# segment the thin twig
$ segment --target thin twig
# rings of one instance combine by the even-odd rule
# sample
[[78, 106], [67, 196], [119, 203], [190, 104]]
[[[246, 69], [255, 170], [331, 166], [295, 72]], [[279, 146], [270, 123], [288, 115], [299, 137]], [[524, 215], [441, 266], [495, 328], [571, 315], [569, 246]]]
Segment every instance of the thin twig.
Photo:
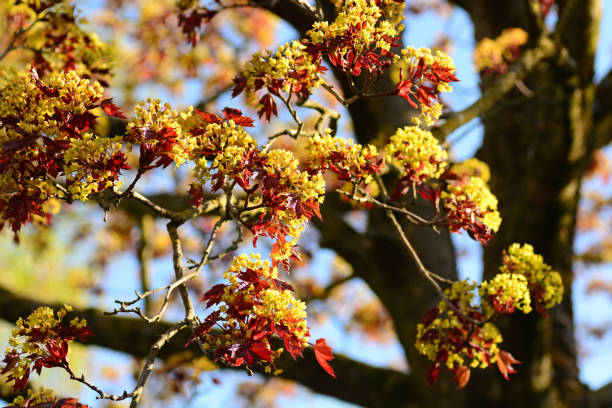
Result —
[[61, 367], [69, 374], [70, 379], [78, 382], [83, 384], [98, 394], [98, 399], [105, 399], [113, 401], [119, 401], [124, 400], [133, 396], [133, 393], [128, 393], [125, 391], [120, 395], [107, 394], [99, 388], [87, 380], [84, 375], [76, 376], [66, 361]]

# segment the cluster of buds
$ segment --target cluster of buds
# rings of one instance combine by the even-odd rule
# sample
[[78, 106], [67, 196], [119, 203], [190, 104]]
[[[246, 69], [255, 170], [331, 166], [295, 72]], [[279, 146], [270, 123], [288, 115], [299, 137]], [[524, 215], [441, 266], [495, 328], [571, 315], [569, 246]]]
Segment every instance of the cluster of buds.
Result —
[[451, 83], [459, 81], [455, 75], [456, 68], [450, 57], [439, 50], [435, 54], [429, 49], [408, 47], [402, 50], [402, 55], [399, 61], [400, 66], [399, 81], [396, 86], [395, 93], [405, 99], [416, 109], [420, 108], [421, 116], [413, 118], [414, 124], [430, 126], [442, 115], [442, 105], [439, 101], [439, 93], [452, 91]]
[[347, 181], [354, 181], [358, 183], [370, 183], [373, 175], [382, 172], [383, 160], [378, 157], [378, 152], [375, 146], [371, 145], [363, 146], [359, 144], [354, 144], [352, 140], [334, 137], [329, 134], [330, 129], [325, 136], [316, 135], [307, 139], [306, 149], [308, 153], [308, 163], [310, 172], [320, 172], [329, 170], [336, 174], [340, 180]]
[[[504, 254], [503, 263], [498, 274], [491, 279], [480, 284], [463, 281], [454, 282], [450, 288], [444, 291], [446, 298], [428, 312], [417, 327], [416, 349], [434, 363], [427, 374], [429, 382], [435, 382], [438, 378], [440, 367], [444, 365], [455, 374], [454, 379], [461, 388], [470, 380], [470, 368], [486, 368], [495, 362], [503, 376], [508, 380], [508, 375], [516, 372], [511, 365], [520, 363], [507, 352], [499, 348], [502, 338], [499, 332], [490, 320], [502, 314], [513, 313], [517, 310], [527, 313], [532, 312], [531, 299], [535, 300], [538, 311], [546, 316], [545, 310], [561, 302], [563, 291], [560, 275], [543, 262], [542, 257], [534, 252], [530, 245], [513, 244]], [[480, 294], [480, 305], [475, 303], [475, 293]]]
[[259, 213], [259, 217], [255, 223], [245, 224], [254, 233], [254, 246], [259, 236], [267, 236], [275, 241], [270, 254], [275, 266], [280, 262], [286, 269], [290, 269], [290, 259], [297, 256], [294, 248], [301, 233], [309, 220], [315, 215], [320, 217], [319, 205], [322, 201], [325, 190], [325, 183], [321, 172], [309, 172], [300, 170], [298, 161], [290, 151], [283, 149], [262, 150], [257, 147], [254, 139], [237, 122], [251, 127], [252, 120], [246, 117], [238, 110], [226, 108], [224, 112], [225, 118], [212, 114], [192, 110], [182, 116], [183, 133], [191, 139], [192, 149], [189, 156], [196, 166], [194, 171], [197, 183], [192, 186], [190, 192], [195, 205], [201, 200], [204, 185], [209, 181], [213, 192], [223, 189], [228, 189], [237, 184], [246, 194], [243, 205], [233, 208], [233, 215], [245, 222], [240, 215], [248, 213], [251, 219]]
[[7, 221], [15, 233], [34, 215], [47, 216], [43, 211], [43, 204], [56, 192], [54, 181], [58, 176], [65, 176], [67, 188], [72, 197], [85, 200], [89, 194], [117, 185], [120, 171], [128, 168], [125, 155], [121, 150], [120, 139], [94, 136], [93, 132], [96, 121], [95, 109], [100, 108], [108, 112], [116, 109], [110, 100], [102, 100], [102, 88], [98, 82], [91, 83], [73, 72], [53, 73], [41, 80], [35, 70], [12, 75], [0, 88], [3, 97], [0, 103], [0, 216], [3, 225]]
[[248, 99], [252, 99], [258, 91], [263, 89], [267, 91], [257, 102], [259, 109], [259, 117], [265, 116], [268, 121], [272, 115], [279, 115], [273, 96], [280, 97], [287, 101], [293, 96], [303, 99], [307, 98], [311, 93], [313, 88], [317, 87], [323, 82], [319, 75], [327, 69], [320, 64], [320, 58], [315, 58], [306, 51], [306, 46], [298, 41], [294, 41], [278, 48], [277, 52], [273, 54], [269, 52], [265, 54], [257, 53], [253, 55], [251, 60], [246, 63], [243, 74], [233, 79], [236, 85], [232, 93], [234, 97], [245, 91]]
[[399, 46], [398, 41], [399, 30], [392, 23], [382, 18], [383, 14], [381, 8], [374, 2], [366, 0], [347, 0], [333, 22], [316, 22], [307, 33], [307, 49], [318, 62], [324, 56], [328, 57], [331, 63], [352, 76], [359, 76], [364, 70], [371, 76], [378, 76], [391, 65], [394, 59], [394, 55], [390, 48]]
[[81, 403], [75, 398], [63, 398], [59, 399], [53, 395], [53, 391], [42, 388], [36, 390], [30, 389], [27, 390], [27, 396], [19, 396], [15, 398], [11, 404], [4, 408], [89, 408], [89, 407]]
[[503, 260], [503, 264], [500, 269], [501, 274], [508, 274], [524, 276], [527, 282], [530, 294], [534, 301], [536, 309], [543, 315], [547, 315], [546, 309], [550, 309], [562, 301], [564, 289], [561, 275], [544, 262], [541, 255], [534, 253], [534, 247], [528, 244], [520, 245], [516, 243], [508, 248], [504, 253]]
[[[189, 340], [201, 339], [204, 347], [214, 349], [215, 361], [221, 360], [233, 366], [245, 366], [248, 370], [255, 365], [262, 365], [266, 373], [278, 374], [282, 371], [276, 368], [275, 361], [286, 349], [293, 359], [302, 356], [303, 349], [308, 346], [309, 332], [306, 321], [306, 304], [294, 298], [292, 285], [278, 278], [278, 270], [267, 261], [261, 260], [258, 255], [240, 255], [235, 258], [225, 274], [228, 284], [217, 284], [204, 294], [202, 300], [206, 302], [207, 307], [216, 307], [216, 310], [208, 315]], [[283, 348], [273, 339], [281, 339]], [[213, 330], [213, 325], [217, 325], [221, 328]], [[317, 341], [320, 349], [321, 342]]]
[[497, 38], [493, 39], [485, 38], [478, 43], [474, 51], [474, 61], [477, 71], [487, 74], [500, 74], [506, 72], [509, 65], [517, 59], [520, 54], [520, 47], [526, 43], [528, 38], [528, 33], [519, 28], [506, 28]]
[[25, 319], [18, 320], [9, 340], [9, 344], [6, 350], [4, 360], [5, 366], [0, 373], [7, 376], [8, 381], [13, 383], [14, 389], [23, 389], [27, 384], [31, 372], [41, 373], [42, 368], [59, 367], [68, 367], [67, 357], [69, 344], [76, 339], [84, 341], [93, 334], [87, 326], [87, 322], [83, 319], [76, 317], [68, 323], [63, 322], [66, 314], [72, 310], [71, 306], [66, 306], [55, 314], [49, 307], [40, 307], [33, 312]]
[[448, 154], [431, 132], [415, 126], [399, 128], [385, 147], [385, 155], [387, 162], [396, 166], [400, 172], [400, 177], [393, 195], [393, 199], [398, 199], [407, 194], [411, 188], [421, 185], [429, 180], [439, 178], [443, 173], [447, 165]]
[[476, 176], [470, 176], [465, 174], [457, 180], [449, 180], [449, 185], [447, 191], [442, 192], [441, 196], [444, 200], [444, 207], [447, 212], [449, 229], [453, 232], [463, 229], [473, 238], [484, 244], [485, 244], [493, 237], [493, 233], [497, 232], [501, 223], [501, 217], [497, 208], [498, 200], [491, 192], [486, 182], [483, 178]]

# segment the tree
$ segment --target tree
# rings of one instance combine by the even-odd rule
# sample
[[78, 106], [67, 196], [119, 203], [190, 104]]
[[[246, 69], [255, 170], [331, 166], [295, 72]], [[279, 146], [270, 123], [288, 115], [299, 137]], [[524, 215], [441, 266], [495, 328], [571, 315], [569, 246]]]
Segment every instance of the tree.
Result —
[[[41, 308], [42, 302], [4, 290], [0, 318], [17, 323], [4, 360], [3, 373], [16, 389], [26, 388], [32, 371], [64, 370], [72, 380], [85, 384], [102, 398], [138, 404], [155, 363], [183, 351], [186, 346], [222, 366], [277, 375], [303, 384], [315, 391], [367, 406], [607, 406], [612, 400], [608, 386], [595, 394], [579, 382], [571, 296], [577, 215], [583, 179], [590, 173], [596, 152], [610, 142], [609, 76], [594, 84], [594, 65], [601, 1], [535, 1], [494, 2], [467, 0], [452, 3], [469, 13], [477, 40], [476, 61], [482, 80], [482, 98], [461, 112], [443, 112], [441, 97], [458, 80], [452, 60], [445, 53], [405, 46], [401, 37], [404, 3], [395, 1], [280, 1], [220, 2], [206, 6], [194, 1], [152, 3], [127, 20], [136, 26], [138, 79], [162, 82], [171, 89], [204, 65], [214, 97], [180, 113], [156, 99], [141, 101], [130, 114], [105, 94], [102, 86], [124, 88], [123, 105], [133, 105], [133, 79], [113, 65], [113, 52], [127, 65], [130, 53], [107, 45], [83, 27], [75, 9], [63, 1], [8, 1], [2, 3], [8, 35], [0, 47], [2, 99], [0, 106], [0, 218], [18, 240], [24, 225], [51, 229], [55, 204], [73, 205], [78, 200], [101, 207], [106, 215], [127, 217], [108, 225], [120, 232], [131, 222], [141, 232], [135, 250], [141, 266], [141, 286], [134, 299], [117, 299], [115, 310]], [[364, 281], [385, 307], [406, 357], [411, 373], [373, 367], [331, 352], [324, 339], [309, 339], [304, 306], [279, 270], [291, 271], [301, 261], [298, 239], [309, 222], [320, 232], [319, 245], [334, 251], [351, 266], [352, 273], [306, 295], [308, 299], [321, 298], [356, 276]], [[73, 340], [102, 346], [144, 358], [135, 388], [113, 396], [68, 364], [67, 353]], [[458, 280], [451, 234], [462, 231], [484, 245], [484, 281], [480, 285]], [[442, 141], [456, 129], [479, 116], [486, 132], [476, 160], [451, 163]], [[167, 238], [159, 251], [171, 249], [173, 279], [166, 287], [150, 288], [148, 268], [156, 219], [165, 222]], [[277, 49], [246, 56], [263, 43], [269, 15], [276, 15], [293, 26], [300, 38]], [[170, 194], [144, 194], [142, 189], [163, 174], [173, 183]], [[28, 406], [81, 406], [77, 400], [43, 395]], [[357, 144], [339, 136], [340, 107], [350, 116]], [[202, 286], [201, 272], [223, 265], [225, 282]], [[344, 214], [367, 209], [364, 233], [346, 222]], [[235, 105], [212, 112], [207, 106], [231, 88]], [[121, 37], [123, 25], [112, 17], [97, 22]], [[183, 316], [172, 322], [164, 320], [168, 309], [181, 304]], [[234, 254], [239, 249], [259, 245], [264, 257]], [[226, 38], [225, 24], [235, 27], [238, 38]], [[550, 11], [559, 16], [552, 27], [544, 21]], [[195, 301], [212, 308], [196, 314]], [[257, 108], [257, 119], [242, 111]], [[228, 19], [232, 8], [243, 18]], [[120, 11], [124, 2], [108, 2]], [[280, 123], [279, 132], [265, 124]]]

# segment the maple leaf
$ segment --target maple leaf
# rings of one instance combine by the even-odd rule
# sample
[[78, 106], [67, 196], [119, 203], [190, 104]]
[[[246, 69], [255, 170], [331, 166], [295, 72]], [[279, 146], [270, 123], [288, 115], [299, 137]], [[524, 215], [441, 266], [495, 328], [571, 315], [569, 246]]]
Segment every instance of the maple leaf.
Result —
[[204, 200], [203, 193], [203, 189], [201, 185], [199, 185], [191, 184], [188, 193], [191, 197], [191, 201], [190, 201], [193, 206], [198, 207], [202, 204]]
[[112, 98], [109, 99], [106, 99], [101, 102], [100, 106], [105, 113], [111, 116], [123, 119], [128, 119], [112, 101]]
[[314, 348], [315, 357], [322, 368], [330, 375], [335, 379], [337, 378], [332, 368], [328, 362], [334, 359], [331, 348], [326, 344], [325, 339], [319, 337], [316, 341]]
[[498, 353], [497, 359], [497, 365], [499, 370], [506, 380], [509, 380], [508, 374], [513, 374], [517, 372], [512, 366], [512, 364], [521, 364], [521, 362], [517, 360], [508, 352], [503, 350]]
[[224, 290], [227, 285], [223, 284], [216, 284], [205, 293], [200, 301], [207, 301], [206, 307], [209, 307], [220, 302], [221, 295], [223, 294]]
[[437, 362], [431, 366], [426, 372], [426, 378], [427, 384], [431, 386], [432, 385], [436, 383], [438, 379], [440, 370], [440, 364], [441, 363]]
[[206, 112], [198, 111], [200, 110], [195, 110], [195, 112], [207, 122], [210, 123], [218, 124], [222, 123], [223, 119], [219, 116], [218, 115]]
[[185, 345], [185, 349], [187, 347], [194, 341], [199, 337], [208, 333], [212, 327], [218, 320], [221, 312], [217, 310], [209, 315], [205, 320], [192, 334], [189, 338]]
[[232, 91], [232, 98], [236, 97], [237, 96], [245, 89], [247, 82], [245, 77], [241, 75], [237, 75], [233, 80], [233, 81], [236, 85]]
[[225, 107], [223, 110], [224, 117], [228, 120], [232, 120], [238, 125], [245, 127], [254, 127], [254, 120], [246, 116], [242, 116], [242, 110]]
[[459, 366], [453, 370], [454, 374], [452, 381], [457, 383], [457, 389], [460, 389], [466, 386], [469, 381], [471, 372], [469, 368], [465, 366]]
[[256, 358], [253, 357], [255, 356], [267, 362], [272, 362], [272, 351], [266, 343], [256, 341], [248, 344], [247, 350], [249, 353], [247, 360], [250, 366], [255, 362]]
[[270, 94], [266, 94], [257, 102], [262, 105], [258, 112], [260, 118], [265, 115], [266, 118], [269, 122], [272, 115], [278, 116], [277, 106], [275, 102]]

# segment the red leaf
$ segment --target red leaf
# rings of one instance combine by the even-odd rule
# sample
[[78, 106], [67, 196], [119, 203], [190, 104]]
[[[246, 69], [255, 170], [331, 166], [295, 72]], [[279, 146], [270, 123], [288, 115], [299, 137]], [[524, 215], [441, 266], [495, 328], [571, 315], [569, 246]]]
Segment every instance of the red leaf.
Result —
[[254, 120], [246, 116], [243, 116], [241, 110], [226, 107], [223, 110], [224, 115], [227, 120], [232, 120], [238, 125], [246, 127], [254, 127]]
[[468, 367], [464, 366], [460, 366], [452, 371], [454, 371], [454, 376], [452, 380], [452, 381], [457, 383], [457, 388], [460, 389], [464, 387], [469, 382], [470, 376], [470, 370]]
[[223, 120], [220, 116], [206, 112], [198, 111], [200, 110], [195, 110], [196, 113], [203, 118], [206, 122], [210, 123], [221, 124]]
[[334, 378], [337, 378], [332, 368], [327, 362], [334, 359], [331, 348], [326, 345], [325, 339], [319, 337], [316, 341], [314, 348], [315, 356], [318, 362], [325, 371]]
[[441, 363], [437, 362], [431, 366], [426, 372], [426, 376], [427, 384], [431, 386], [432, 385], [436, 383], [438, 379], [440, 370], [440, 364]]
[[266, 343], [256, 341], [249, 344], [248, 351], [254, 354], [261, 359], [268, 362], [272, 362], [271, 361], [272, 352]]
[[123, 119], [128, 119], [112, 101], [112, 99], [106, 99], [102, 101], [100, 106], [105, 113], [111, 116]]
[[186, 344], [185, 343], [185, 348], [199, 337], [208, 333], [208, 332], [212, 327], [218, 320], [221, 313], [220, 311], [215, 311], [207, 317], [203, 323], [197, 328], [189, 338]]
[[219, 303], [222, 295], [226, 286], [225, 284], [216, 284], [204, 294], [201, 301], [208, 301], [205, 307], [209, 307], [214, 304]]
[[243, 91], [246, 86], [246, 78], [241, 75], [237, 75], [233, 80], [233, 81], [236, 85], [233, 90], [232, 93], [232, 98], [236, 97], [237, 96]]
[[512, 366], [512, 364], [521, 364], [521, 362], [515, 359], [509, 352], [505, 351], [500, 351], [497, 357], [497, 365], [499, 370], [506, 380], [509, 380], [508, 374], [513, 374], [517, 372]]

